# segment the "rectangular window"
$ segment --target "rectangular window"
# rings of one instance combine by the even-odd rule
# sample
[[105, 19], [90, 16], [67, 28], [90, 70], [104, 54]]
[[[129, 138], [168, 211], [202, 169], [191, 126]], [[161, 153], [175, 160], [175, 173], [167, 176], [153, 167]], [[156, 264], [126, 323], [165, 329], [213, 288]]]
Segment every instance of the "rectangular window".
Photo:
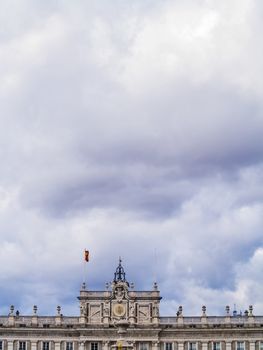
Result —
[[139, 350], [148, 350], [148, 343], [140, 343], [139, 346]]
[[197, 350], [197, 343], [195, 342], [189, 342], [188, 345], [188, 350]]
[[73, 342], [66, 342], [66, 350], [73, 350]]
[[173, 346], [171, 345], [174, 345], [170, 342], [166, 343], [165, 342], [164, 350], [173, 350]]
[[245, 343], [243, 342], [237, 341], [236, 346], [236, 350], [245, 350]]
[[49, 342], [45, 342], [45, 340], [42, 344], [42, 350], [49, 350]]
[[0, 350], [3, 350], [3, 343], [4, 342], [0, 341]]
[[219, 342], [213, 342], [213, 350], [221, 350], [221, 343]]
[[[259, 350], [263, 350], [263, 342], [259, 342]], [[1, 349], [0, 348], [0, 350], [1, 350]]]
[[19, 341], [19, 343], [18, 350], [26, 350], [26, 342], [24, 341]]
[[99, 350], [99, 347], [97, 342], [92, 342], [91, 345], [91, 350]]

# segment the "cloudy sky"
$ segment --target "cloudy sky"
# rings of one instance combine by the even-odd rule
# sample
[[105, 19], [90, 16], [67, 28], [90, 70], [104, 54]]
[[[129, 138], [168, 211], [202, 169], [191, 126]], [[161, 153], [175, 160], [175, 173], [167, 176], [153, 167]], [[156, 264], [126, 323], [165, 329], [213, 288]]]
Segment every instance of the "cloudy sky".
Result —
[[262, 0], [113, 0], [0, 0], [0, 226], [0, 314], [7, 314], [11, 303], [23, 314], [32, 314], [32, 305], [37, 304], [40, 314], [55, 314], [57, 305], [61, 305], [64, 315], [79, 314], [77, 297], [83, 278], [83, 249], [90, 249], [90, 261], [87, 267], [87, 284], [90, 289], [104, 289], [105, 283], [112, 280], [119, 256], [122, 257], [128, 280], [135, 283], [135, 288], [150, 290], [156, 278], [163, 297], [161, 315], [175, 315], [179, 305], [183, 305], [185, 315], [200, 315], [202, 305], [206, 305], [208, 315], [223, 314], [226, 304], [244, 311], [252, 303], [256, 314], [263, 314], [263, 56], [262, 25], [263, 5]]

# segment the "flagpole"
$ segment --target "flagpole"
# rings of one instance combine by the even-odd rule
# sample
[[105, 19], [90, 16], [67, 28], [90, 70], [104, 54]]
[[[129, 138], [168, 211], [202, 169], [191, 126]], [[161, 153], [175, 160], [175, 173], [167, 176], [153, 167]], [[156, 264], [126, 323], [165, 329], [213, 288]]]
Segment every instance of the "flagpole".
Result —
[[86, 268], [87, 263], [89, 260], [89, 251], [85, 249], [84, 251], [84, 255], [83, 264], [84, 264], [83, 269], [83, 281], [82, 288], [85, 289], [86, 289], [87, 275], [87, 266]]
[[84, 258], [83, 261], [83, 285], [82, 283], [83, 289], [85, 289], [86, 285], [86, 262]]

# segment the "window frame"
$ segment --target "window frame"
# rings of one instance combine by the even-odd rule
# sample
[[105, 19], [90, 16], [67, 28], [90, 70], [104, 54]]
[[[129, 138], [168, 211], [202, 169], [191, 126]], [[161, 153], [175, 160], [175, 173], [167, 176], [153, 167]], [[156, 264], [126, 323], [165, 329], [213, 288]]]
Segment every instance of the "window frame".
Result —
[[[42, 341], [42, 350], [50, 350], [50, 341]], [[48, 347], [45, 346], [46, 344], [47, 346]]]
[[[198, 350], [198, 343], [195, 341], [189, 341], [188, 344], [188, 350]], [[195, 347], [192, 346], [194, 343]]]
[[173, 342], [164, 342], [164, 350], [174, 350], [174, 346]]
[[139, 342], [139, 350], [149, 350], [149, 343], [147, 342]]
[[100, 350], [100, 346], [99, 342], [90, 342], [90, 350]]
[[20, 350], [27, 350], [27, 342], [23, 340], [21, 342], [19, 339], [18, 344], [18, 345], [17, 349]]
[[[212, 350], [221, 350], [222, 349], [221, 342], [219, 341], [213, 341], [212, 344]], [[219, 348], [218, 348], [214, 345], [219, 344]]]
[[[245, 341], [236, 341], [236, 350], [245, 350]], [[243, 347], [238, 346], [241, 344], [243, 344]]]

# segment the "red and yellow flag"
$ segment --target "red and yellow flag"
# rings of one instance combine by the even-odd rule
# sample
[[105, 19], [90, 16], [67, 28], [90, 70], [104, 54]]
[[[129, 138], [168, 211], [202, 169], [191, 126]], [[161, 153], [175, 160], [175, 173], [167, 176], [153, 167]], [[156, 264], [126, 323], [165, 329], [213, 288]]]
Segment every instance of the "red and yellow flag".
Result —
[[87, 262], [89, 262], [89, 251], [85, 249], [84, 252], [84, 260]]

